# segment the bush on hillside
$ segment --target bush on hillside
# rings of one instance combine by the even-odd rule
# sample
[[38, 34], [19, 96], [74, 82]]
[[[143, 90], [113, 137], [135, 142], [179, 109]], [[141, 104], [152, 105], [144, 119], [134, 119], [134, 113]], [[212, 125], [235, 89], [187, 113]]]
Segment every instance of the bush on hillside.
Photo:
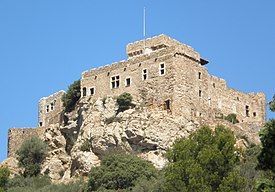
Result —
[[23, 172], [24, 177], [31, 176], [29, 177], [36, 176], [40, 173], [40, 166], [44, 159], [45, 159], [47, 151], [47, 147], [45, 143], [43, 143], [43, 141], [37, 137], [32, 137], [32, 138], [24, 142], [16, 152], [18, 161], [19, 161], [19, 166], [24, 168], [24, 174]]
[[70, 112], [74, 109], [77, 102], [81, 96], [80, 85], [80, 80], [78, 80], [76, 81], [68, 87], [67, 93], [62, 96], [62, 99], [63, 105], [65, 108], [65, 112]]
[[177, 140], [173, 146], [172, 149], [167, 152], [168, 159], [170, 163], [167, 168], [165, 174], [164, 191], [220, 191], [224, 190], [231, 191], [242, 191], [246, 184], [245, 178], [240, 175], [239, 171], [235, 169], [237, 167], [238, 157], [236, 153], [237, 150], [234, 146], [236, 141], [233, 133], [229, 130], [219, 125], [214, 131], [207, 127], [203, 127], [199, 129], [194, 133], [189, 136], [189, 138], [182, 138]]
[[119, 107], [118, 112], [122, 112], [130, 108], [131, 103], [132, 101], [132, 97], [130, 93], [127, 93], [126, 92], [122, 93], [122, 94], [118, 96], [117, 101]]
[[114, 155], [105, 157], [102, 161], [99, 167], [92, 168], [89, 175], [88, 190], [91, 191], [101, 190], [104, 191], [108, 190], [129, 189], [134, 186], [135, 182], [141, 178], [141, 177], [145, 178], [149, 180], [157, 176], [157, 171], [153, 165], [149, 162], [132, 155], [118, 154], [120, 155]]
[[237, 119], [237, 115], [232, 113], [223, 118], [226, 120], [234, 124], [239, 123], [239, 120]]

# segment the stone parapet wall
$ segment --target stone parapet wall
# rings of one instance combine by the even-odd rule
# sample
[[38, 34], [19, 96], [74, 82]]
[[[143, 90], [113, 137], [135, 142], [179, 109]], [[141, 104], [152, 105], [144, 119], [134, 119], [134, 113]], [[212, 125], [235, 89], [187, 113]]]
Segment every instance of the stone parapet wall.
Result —
[[38, 128], [10, 128], [8, 134], [8, 157], [14, 157], [16, 156], [16, 152], [23, 143], [25, 141], [31, 138], [32, 137], [37, 137], [42, 138], [43, 134], [45, 129], [42, 127]]

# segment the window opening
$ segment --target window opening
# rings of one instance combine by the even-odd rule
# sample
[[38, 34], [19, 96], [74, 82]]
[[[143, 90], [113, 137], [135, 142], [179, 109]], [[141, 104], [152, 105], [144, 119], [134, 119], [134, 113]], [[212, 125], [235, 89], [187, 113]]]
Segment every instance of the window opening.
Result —
[[216, 86], [214, 82], [213, 85], [214, 89]]
[[253, 117], [256, 117], [256, 112], [253, 112]]
[[124, 68], [124, 71], [126, 71], [126, 68]]
[[51, 103], [51, 110], [54, 110], [54, 103]]
[[86, 94], [86, 88], [85, 86], [82, 90], [83, 94], [83, 96], [86, 96], [87, 92]]
[[94, 79], [97, 79], [97, 76], [95, 76]]
[[93, 87], [91, 88], [90, 89], [90, 94], [92, 97], [95, 93], [95, 88]]
[[142, 74], [142, 80], [147, 80], [148, 76], [148, 72], [147, 69], [143, 69]]
[[119, 86], [119, 76], [114, 76], [112, 77], [111, 78], [111, 85], [112, 89], [118, 88]]
[[246, 116], [249, 117], [249, 106], [247, 105], [245, 106]]
[[201, 72], [199, 72], [198, 75], [198, 79], [201, 79]]
[[202, 92], [203, 91], [199, 90], [199, 97], [202, 97]]
[[169, 99], [165, 101], [164, 110], [168, 110], [166, 111], [171, 112], [171, 103], [170, 99]]
[[160, 72], [159, 70], [160, 74], [160, 75], [164, 75], [165, 73], [165, 64], [163, 63], [160, 64], [160, 70], [159, 68]]
[[40, 128], [43, 124], [42, 122], [39, 122], [39, 123]]
[[46, 111], [48, 114], [49, 110], [49, 105], [47, 105], [46, 107]]
[[131, 79], [130, 78], [126, 78], [125, 82], [125, 86], [128, 87], [129, 87], [131, 83]]
[[108, 77], [110, 74], [110, 72], [108, 72], [107, 75]]

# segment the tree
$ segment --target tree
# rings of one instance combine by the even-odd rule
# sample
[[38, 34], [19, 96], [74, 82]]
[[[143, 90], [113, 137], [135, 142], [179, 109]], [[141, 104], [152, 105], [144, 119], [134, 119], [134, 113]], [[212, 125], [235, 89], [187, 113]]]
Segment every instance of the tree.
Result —
[[269, 104], [270, 110], [274, 112], [275, 112], [275, 96], [274, 94], [273, 99]]
[[153, 165], [149, 162], [132, 155], [118, 154], [120, 155], [114, 155], [105, 157], [102, 161], [100, 167], [96, 167], [91, 169], [89, 176], [88, 187], [89, 191], [103, 190], [102, 191], [110, 190], [127, 189], [134, 186], [135, 182], [142, 177], [144, 177], [148, 180], [157, 176], [157, 172]]
[[[203, 127], [192, 134], [191, 134], [189, 138], [184, 138], [176, 140], [171, 150], [167, 151], [167, 156], [170, 163], [167, 168], [165, 175], [164, 190], [167, 191], [218, 191], [223, 187], [229, 188], [232, 190], [238, 188], [238, 191], [242, 191], [244, 179], [240, 182], [228, 181], [229, 177], [232, 181], [232, 177], [239, 173], [233, 172], [238, 160], [237, 151], [234, 146], [235, 140], [233, 133], [222, 126], [219, 126], [213, 131], [207, 127]], [[239, 175], [240, 178], [243, 178]]]
[[132, 101], [132, 97], [130, 93], [126, 93], [126, 92], [118, 96], [117, 101], [117, 102], [119, 106], [118, 112], [122, 112], [130, 108], [131, 103]]
[[78, 101], [81, 95], [80, 86], [80, 80], [78, 80], [76, 81], [68, 87], [67, 93], [62, 96], [63, 105], [65, 108], [65, 112], [72, 112], [70, 111], [74, 110], [76, 102]]
[[264, 170], [271, 170], [274, 174], [275, 172], [275, 119], [271, 119], [269, 122], [268, 121], [262, 130], [261, 128], [260, 134], [260, 138], [262, 146], [262, 149], [258, 157], [259, 165], [258, 163], [258, 168]]
[[45, 159], [47, 151], [47, 147], [45, 143], [43, 143], [40, 139], [36, 137], [32, 137], [32, 138], [24, 142], [16, 152], [18, 161], [19, 161], [19, 166], [23, 167], [24, 169], [24, 174], [23, 172], [24, 177], [31, 176], [37, 176], [40, 172], [40, 166], [44, 159]]
[[1, 190], [4, 191], [6, 189], [8, 181], [10, 175], [10, 171], [7, 167], [4, 167], [0, 168], [0, 192]]

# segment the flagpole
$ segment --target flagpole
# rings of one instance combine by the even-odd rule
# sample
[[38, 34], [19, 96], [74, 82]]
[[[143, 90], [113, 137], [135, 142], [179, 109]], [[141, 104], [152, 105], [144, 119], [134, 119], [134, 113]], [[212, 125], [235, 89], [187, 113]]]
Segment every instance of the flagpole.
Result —
[[145, 53], [146, 45], [146, 9], [144, 6], [143, 20], [143, 30], [144, 44], [144, 51]]

